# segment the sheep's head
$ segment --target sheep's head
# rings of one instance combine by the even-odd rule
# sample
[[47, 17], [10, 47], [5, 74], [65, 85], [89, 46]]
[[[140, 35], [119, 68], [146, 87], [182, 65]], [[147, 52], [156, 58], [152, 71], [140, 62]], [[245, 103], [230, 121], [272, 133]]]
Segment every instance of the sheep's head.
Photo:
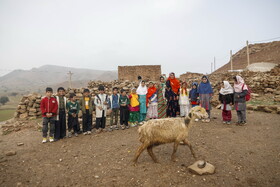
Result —
[[205, 118], [204, 119], [208, 118], [208, 114], [204, 108], [200, 106], [197, 106], [192, 108], [191, 109], [188, 116], [190, 118], [194, 118], [192, 117], [199, 119]]

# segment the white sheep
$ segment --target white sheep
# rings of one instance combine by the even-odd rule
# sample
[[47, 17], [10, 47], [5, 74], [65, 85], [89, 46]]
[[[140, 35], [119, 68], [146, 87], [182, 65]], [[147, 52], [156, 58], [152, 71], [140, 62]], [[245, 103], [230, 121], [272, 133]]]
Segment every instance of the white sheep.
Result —
[[138, 149], [133, 160], [134, 164], [136, 165], [138, 159], [141, 153], [146, 149], [148, 153], [156, 164], [158, 161], [152, 151], [153, 147], [162, 144], [170, 143], [174, 142], [173, 152], [171, 158], [172, 161], [175, 161], [175, 154], [179, 145], [181, 141], [189, 147], [194, 158], [196, 158], [195, 154], [190, 143], [187, 139], [189, 131], [195, 118], [201, 119], [203, 118], [205, 119], [209, 117], [205, 109], [199, 106], [196, 106], [191, 109], [187, 117], [183, 118], [173, 118], [157, 119], [146, 122], [143, 126], [139, 127], [138, 131], [139, 135], [139, 139], [142, 144]]

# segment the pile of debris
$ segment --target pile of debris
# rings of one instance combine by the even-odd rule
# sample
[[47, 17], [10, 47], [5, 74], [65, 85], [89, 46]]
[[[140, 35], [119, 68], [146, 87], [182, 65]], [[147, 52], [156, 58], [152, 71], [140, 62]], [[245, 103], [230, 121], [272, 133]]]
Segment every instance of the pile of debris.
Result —
[[42, 96], [36, 93], [34, 93], [22, 97], [18, 106], [16, 112], [14, 116], [17, 119], [22, 120], [31, 119], [35, 119], [42, 116], [40, 115], [42, 114], [40, 108], [41, 98]]

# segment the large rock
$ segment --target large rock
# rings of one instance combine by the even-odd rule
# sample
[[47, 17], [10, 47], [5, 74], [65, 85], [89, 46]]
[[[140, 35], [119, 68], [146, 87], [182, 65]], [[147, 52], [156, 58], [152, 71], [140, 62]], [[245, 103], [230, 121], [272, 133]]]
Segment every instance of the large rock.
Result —
[[16, 155], [16, 151], [8, 151], [6, 152], [5, 153], [6, 156], [11, 156]]
[[200, 161], [197, 161], [193, 164], [188, 167], [189, 171], [196, 174], [201, 175], [210, 174], [214, 174], [215, 172], [215, 167], [211, 164], [202, 160], [198, 160]]

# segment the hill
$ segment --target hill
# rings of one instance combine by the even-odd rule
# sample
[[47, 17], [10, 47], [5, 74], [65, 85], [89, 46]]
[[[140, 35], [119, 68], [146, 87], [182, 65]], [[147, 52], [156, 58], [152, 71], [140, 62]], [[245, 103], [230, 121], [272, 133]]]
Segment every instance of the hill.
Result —
[[[255, 44], [251, 44], [249, 45], [250, 57], [250, 64], [255, 63], [262, 62], [266, 62], [280, 64], [280, 41], [273, 41], [275, 42], [263, 43]], [[248, 66], [247, 59], [247, 55], [246, 46], [233, 55], [233, 69], [235, 70], [240, 69], [244, 69]], [[228, 62], [228, 63], [216, 70], [214, 73], [224, 73], [230, 70], [230, 62]]]
[[91, 80], [111, 81], [117, 79], [117, 71], [107, 71], [87, 69], [76, 68], [60, 66], [50, 65], [45, 65], [38, 68], [33, 68], [30, 70], [15, 70], [1, 77], [0, 78], [0, 92], [6, 91], [7, 92], [13, 91], [22, 92], [26, 92], [26, 91], [30, 92], [34, 91], [38, 92], [43, 91], [45, 87], [50, 86], [56, 88], [60, 86], [68, 87], [68, 79], [69, 77], [67, 73], [70, 71], [73, 73], [72, 78], [72, 86], [77, 88], [87, 86], [87, 83]]

